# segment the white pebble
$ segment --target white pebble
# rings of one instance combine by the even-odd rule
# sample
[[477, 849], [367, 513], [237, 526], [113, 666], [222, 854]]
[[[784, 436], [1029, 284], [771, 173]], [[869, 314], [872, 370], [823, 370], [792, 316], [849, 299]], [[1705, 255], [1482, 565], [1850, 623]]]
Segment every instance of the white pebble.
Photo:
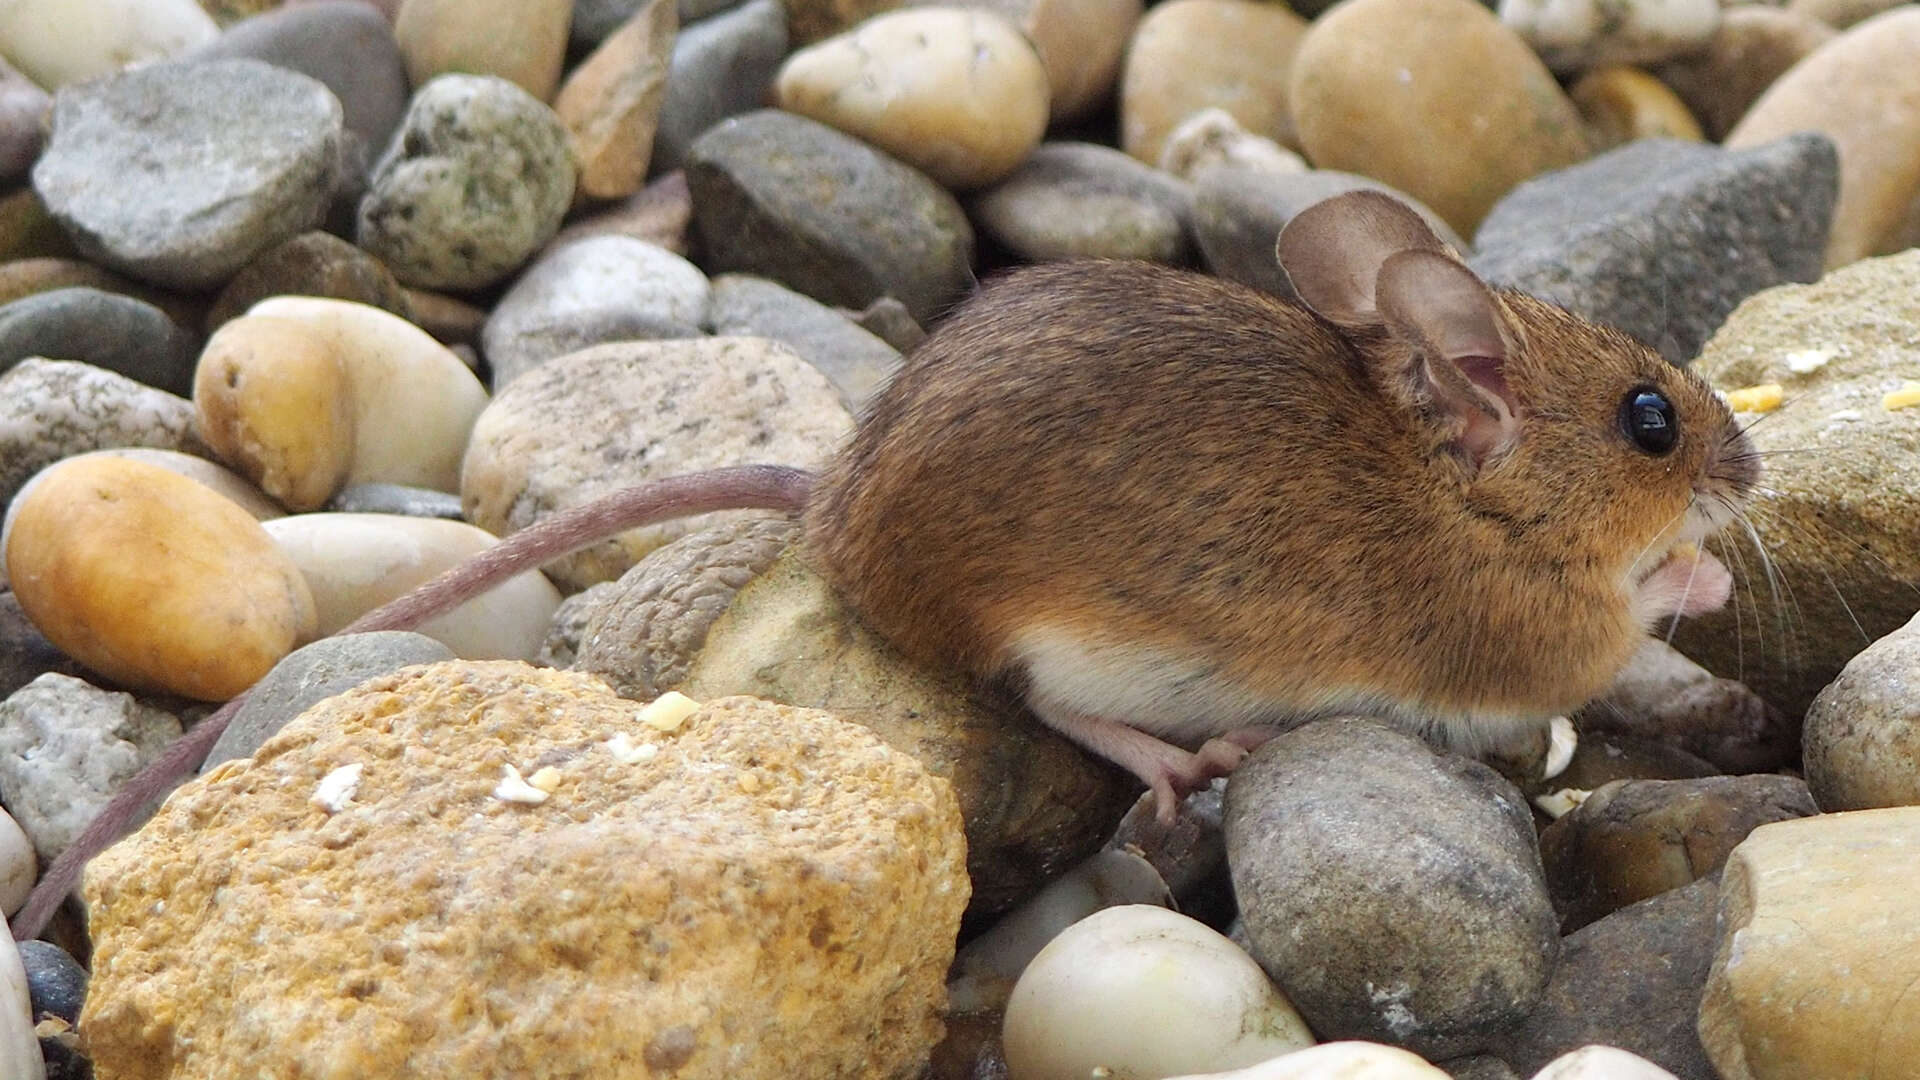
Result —
[[1588, 1045], [1555, 1059], [1535, 1074], [1532, 1080], [1676, 1080], [1673, 1074], [1637, 1055], [1608, 1046]]
[[17, 949], [9, 933], [5, 942], [0, 944], [0, 1076], [13, 1080], [44, 1080], [45, 1075], [39, 1043], [33, 1028], [30, 999], [24, 968]]
[[1232, 1072], [1176, 1077], [1168, 1080], [1446, 1080], [1448, 1074], [1408, 1051], [1380, 1044], [1356, 1041], [1338, 1041], [1311, 1047]]
[[310, 799], [312, 803], [330, 814], [339, 813], [352, 801], [361, 778], [363, 763], [354, 763], [333, 770], [320, 781]]
[[1578, 742], [1578, 735], [1570, 719], [1564, 716], [1556, 716], [1549, 722], [1549, 744], [1542, 779], [1550, 779], [1561, 774], [1571, 764]]
[[699, 703], [677, 691], [668, 691], [641, 709], [637, 717], [641, 723], [664, 732], [674, 732], [700, 707]]
[[11, 916], [24, 904], [37, 878], [37, 861], [31, 842], [15, 820], [5, 810], [0, 810], [0, 914]]
[[502, 765], [503, 777], [493, 792], [494, 797], [503, 801], [534, 805], [544, 803], [550, 796], [549, 792], [529, 784], [516, 767], [510, 764]]

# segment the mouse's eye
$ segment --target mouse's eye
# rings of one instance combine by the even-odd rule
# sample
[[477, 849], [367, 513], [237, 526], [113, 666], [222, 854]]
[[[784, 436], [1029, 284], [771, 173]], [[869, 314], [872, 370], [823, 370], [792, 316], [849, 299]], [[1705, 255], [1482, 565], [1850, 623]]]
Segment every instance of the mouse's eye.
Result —
[[1621, 423], [1624, 433], [1639, 449], [1653, 455], [1664, 455], [1674, 447], [1679, 435], [1675, 411], [1665, 395], [1650, 387], [1640, 387], [1629, 392], [1622, 403]]

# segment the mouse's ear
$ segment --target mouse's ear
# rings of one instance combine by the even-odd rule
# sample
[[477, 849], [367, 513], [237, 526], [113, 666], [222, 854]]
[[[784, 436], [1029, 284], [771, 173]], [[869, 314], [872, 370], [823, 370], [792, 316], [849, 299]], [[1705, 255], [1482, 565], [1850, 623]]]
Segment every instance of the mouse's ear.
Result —
[[1388, 376], [1408, 380], [1414, 399], [1431, 402], [1454, 433], [1454, 440], [1476, 468], [1518, 438], [1521, 407], [1506, 378], [1505, 367], [1515, 347], [1516, 335], [1508, 330], [1505, 311], [1489, 287], [1467, 267], [1446, 255], [1428, 251], [1405, 251], [1388, 257], [1381, 265], [1375, 289], [1378, 312], [1394, 335], [1415, 347], [1415, 362], [1405, 370]]
[[1283, 227], [1276, 243], [1276, 256], [1298, 296], [1316, 313], [1337, 325], [1353, 327], [1378, 324], [1375, 295], [1378, 275], [1387, 258], [1406, 251], [1448, 252], [1447, 246], [1416, 212], [1399, 199], [1378, 191], [1357, 190], [1323, 200], [1298, 213]]

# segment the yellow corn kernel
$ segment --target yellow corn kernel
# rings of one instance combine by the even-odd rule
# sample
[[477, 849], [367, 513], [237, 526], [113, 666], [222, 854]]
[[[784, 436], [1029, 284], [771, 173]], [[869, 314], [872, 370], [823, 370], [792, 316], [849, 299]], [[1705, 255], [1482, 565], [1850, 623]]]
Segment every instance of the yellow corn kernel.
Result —
[[1770, 412], [1779, 407], [1784, 399], [1783, 388], [1779, 383], [1767, 383], [1731, 391], [1725, 395], [1729, 407], [1736, 412]]
[[1901, 388], [1883, 396], [1883, 405], [1888, 411], [1903, 409], [1920, 404], [1920, 382], [1910, 381], [1905, 382]]

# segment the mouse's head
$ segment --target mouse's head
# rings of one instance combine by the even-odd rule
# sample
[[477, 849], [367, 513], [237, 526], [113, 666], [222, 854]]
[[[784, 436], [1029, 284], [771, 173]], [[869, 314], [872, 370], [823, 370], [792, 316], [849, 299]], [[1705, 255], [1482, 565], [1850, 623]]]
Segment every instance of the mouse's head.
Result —
[[1406, 411], [1429, 449], [1428, 461], [1463, 484], [1466, 506], [1525, 529], [1569, 557], [1588, 559], [1610, 576], [1633, 578], [1650, 571], [1675, 544], [1702, 538], [1734, 518], [1758, 478], [1757, 461], [1727, 407], [1703, 381], [1632, 338], [1534, 298], [1485, 285], [1405, 203], [1381, 193], [1360, 190], [1322, 202], [1294, 217], [1280, 235], [1277, 256], [1304, 303], [1346, 337], [1382, 394]]

